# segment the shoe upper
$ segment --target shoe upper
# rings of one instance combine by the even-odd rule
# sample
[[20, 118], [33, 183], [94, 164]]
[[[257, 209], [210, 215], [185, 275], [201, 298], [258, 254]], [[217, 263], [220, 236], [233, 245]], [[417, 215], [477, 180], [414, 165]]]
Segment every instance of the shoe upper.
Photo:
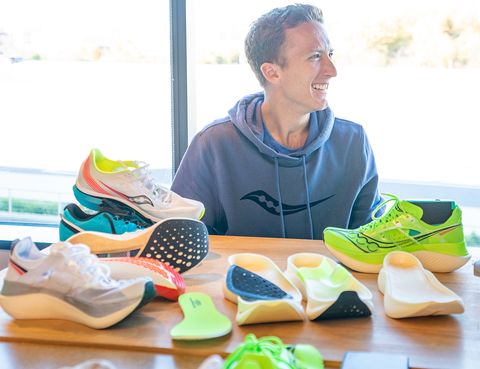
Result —
[[203, 204], [195, 200], [184, 198], [155, 182], [147, 164], [139, 161], [114, 161], [104, 157], [98, 149], [93, 149], [88, 157], [83, 163], [77, 178], [77, 187], [81, 191], [94, 196], [112, 198], [117, 199], [128, 205], [141, 210], [147, 215], [157, 221], [170, 217], [185, 217], [199, 219], [205, 210]]
[[351, 253], [356, 253], [360, 255], [366, 253], [387, 253], [396, 249], [400, 249], [411, 252], [423, 250], [434, 251], [452, 255], [468, 255], [465, 245], [462, 221], [460, 208], [456, 205], [448, 218], [441, 224], [429, 224], [422, 220], [423, 212], [422, 208], [408, 201], [400, 201], [397, 197], [393, 196], [379, 205], [383, 207], [387, 202], [394, 201], [393, 206], [382, 216], [376, 219], [375, 215], [377, 208], [372, 214], [372, 222], [353, 230], [329, 227], [324, 230], [324, 240], [330, 247]]
[[237, 347], [234, 352], [229, 355], [225, 361], [223, 369], [324, 369], [323, 357], [316, 348], [310, 345], [306, 345], [286, 346], [278, 337], [272, 336], [258, 338], [253, 334], [248, 334], [245, 338], [244, 342]]
[[97, 257], [91, 253], [88, 247], [84, 245], [73, 245], [61, 242], [52, 245], [49, 254], [41, 253], [29, 237], [14, 243], [9, 260], [9, 265], [1, 295], [8, 296], [15, 296], [38, 293], [45, 294], [58, 298], [88, 314], [95, 317], [102, 317], [130, 305], [134, 302], [138, 303], [143, 298], [146, 284], [151, 283], [151, 279], [143, 277], [127, 280], [115, 280], [110, 277], [110, 271], [108, 267], [99, 263]]
[[132, 232], [144, 228], [134, 219], [126, 214], [117, 214], [106, 211], [102, 211], [94, 214], [85, 213], [82, 209], [73, 203], [66, 206], [61, 217], [65, 227], [66, 226], [70, 228], [75, 232], [86, 231], [94, 231], [115, 234], [122, 234], [126, 232]]

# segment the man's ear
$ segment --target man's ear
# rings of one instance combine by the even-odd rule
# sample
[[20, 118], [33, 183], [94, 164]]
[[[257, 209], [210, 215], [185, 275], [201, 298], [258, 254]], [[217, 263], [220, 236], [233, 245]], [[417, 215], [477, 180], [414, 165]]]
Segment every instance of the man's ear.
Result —
[[276, 64], [266, 62], [262, 64], [260, 68], [264, 77], [265, 77], [266, 81], [272, 84], [275, 84], [278, 80], [280, 75], [278, 70], [279, 66]]

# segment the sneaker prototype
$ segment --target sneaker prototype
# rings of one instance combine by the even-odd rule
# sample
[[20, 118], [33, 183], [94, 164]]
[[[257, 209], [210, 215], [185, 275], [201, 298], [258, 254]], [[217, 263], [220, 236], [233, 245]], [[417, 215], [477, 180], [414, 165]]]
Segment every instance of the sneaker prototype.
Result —
[[88, 245], [94, 254], [109, 254], [128, 253], [129, 256], [151, 258], [162, 262], [172, 267], [175, 271], [182, 273], [195, 267], [207, 256], [209, 249], [208, 231], [204, 223], [198, 220], [183, 218], [171, 218], [159, 222], [145, 229], [118, 235], [89, 231], [76, 233], [66, 241], [70, 243]]
[[305, 344], [300, 344], [292, 346], [286, 345], [277, 337], [273, 336], [258, 338], [253, 334], [248, 334], [245, 338], [244, 342], [237, 347], [234, 352], [229, 355], [224, 363], [223, 369], [320, 369], [324, 368], [323, 358], [319, 351], [313, 346]]
[[150, 223], [147, 223], [135, 216], [134, 212], [130, 210], [130, 212], [112, 208], [106, 209], [102, 207], [102, 211], [92, 214], [84, 212], [78, 205], [71, 203], [66, 206], [60, 216], [61, 219], [59, 227], [59, 231], [60, 241], [64, 241], [76, 233], [84, 231], [94, 231], [115, 234], [122, 234], [126, 232], [133, 232], [144, 228], [150, 226]]
[[13, 242], [8, 268], [0, 295], [0, 304], [7, 313], [16, 319], [60, 319], [73, 321], [98, 329], [107, 328], [122, 320], [155, 297], [155, 290], [151, 280], [145, 277], [118, 281], [110, 278], [108, 267], [99, 263], [97, 257], [91, 254], [89, 248], [84, 245], [72, 245], [62, 242], [51, 245], [49, 254], [41, 253], [29, 237]]
[[155, 222], [172, 217], [181, 217], [199, 219], [203, 216], [205, 210], [202, 203], [195, 200], [184, 198], [174, 192], [155, 183], [149, 169], [148, 164], [136, 161], [116, 161], [108, 159], [97, 149], [93, 149], [86, 160], [82, 164], [78, 175], [74, 192], [81, 204], [94, 210], [98, 210], [98, 206], [104, 198], [112, 199], [130, 207], [142, 216]]
[[[395, 196], [387, 194], [390, 198], [380, 204], [372, 213], [372, 222], [353, 230], [329, 227], [324, 230], [324, 241], [326, 246], [334, 256], [344, 264], [354, 270], [367, 273], [378, 273], [382, 266], [384, 258], [391, 251], [403, 251], [412, 253], [420, 260], [425, 268], [433, 272], [450, 272], [463, 266], [470, 258], [465, 243], [460, 208], [452, 201], [452, 207], [445, 216], [441, 223], [432, 223], [424, 215], [424, 208], [408, 201], [401, 201]], [[383, 216], [376, 218], [376, 212], [389, 202], [394, 202], [390, 209]]]

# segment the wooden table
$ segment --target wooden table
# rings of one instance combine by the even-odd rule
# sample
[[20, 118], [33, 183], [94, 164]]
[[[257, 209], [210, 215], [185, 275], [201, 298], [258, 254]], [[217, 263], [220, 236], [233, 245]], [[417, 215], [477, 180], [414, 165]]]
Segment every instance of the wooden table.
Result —
[[[331, 256], [321, 241], [240, 237], [212, 236], [210, 240], [210, 254], [199, 266], [184, 274], [188, 292], [199, 291], [208, 293], [213, 299], [218, 309], [234, 321], [232, 334], [221, 338], [196, 342], [172, 341], [168, 331], [182, 320], [183, 316], [178, 304], [161, 300], [150, 303], [124, 321], [109, 329], [96, 330], [74, 323], [50, 320], [22, 321], [13, 320], [0, 310], [0, 341], [9, 342], [16, 351], [21, 352], [19, 342], [33, 344], [34, 350], [41, 351], [42, 344], [57, 353], [68, 353], [86, 347], [99, 353], [108, 353], [107, 357], [121, 357], [127, 351], [148, 361], [148, 357], [155, 358], [170, 358], [160, 367], [179, 369], [195, 369], [203, 357], [215, 353], [225, 356], [241, 343], [248, 332], [258, 336], [275, 335], [287, 343], [312, 343], [324, 354], [328, 368], [339, 368], [344, 351], [373, 351], [387, 353], [399, 353], [409, 356], [411, 368], [480, 368], [480, 277], [474, 277], [471, 262], [454, 273], [437, 274], [439, 280], [463, 298], [466, 310], [464, 314], [460, 315], [414, 318], [398, 320], [388, 318], [383, 312], [383, 298], [376, 285], [377, 274], [354, 273], [373, 293], [375, 310], [371, 318], [335, 320], [318, 322], [294, 322], [261, 324], [238, 327], [235, 322], [236, 305], [223, 298], [222, 285], [228, 265], [226, 259], [231, 254], [242, 252], [255, 252], [270, 257], [283, 271], [288, 256], [298, 252], [315, 252]], [[118, 368], [140, 367], [121, 360], [124, 365]], [[473, 259], [480, 257], [480, 252], [472, 248]], [[142, 364], [141, 368], [158, 368]]]

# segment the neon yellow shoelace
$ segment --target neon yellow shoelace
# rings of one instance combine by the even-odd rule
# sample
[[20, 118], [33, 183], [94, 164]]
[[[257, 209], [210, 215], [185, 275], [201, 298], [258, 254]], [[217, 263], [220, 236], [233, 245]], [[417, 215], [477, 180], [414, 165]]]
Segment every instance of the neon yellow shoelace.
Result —
[[250, 352], [259, 353], [270, 358], [273, 363], [284, 363], [288, 369], [296, 369], [296, 367], [291, 363], [282, 358], [281, 354], [286, 348], [282, 341], [278, 337], [272, 336], [268, 336], [257, 339], [254, 334], [248, 334], [245, 338], [244, 342], [227, 358], [224, 364], [224, 369], [230, 369], [234, 363], [238, 362], [243, 355]]

